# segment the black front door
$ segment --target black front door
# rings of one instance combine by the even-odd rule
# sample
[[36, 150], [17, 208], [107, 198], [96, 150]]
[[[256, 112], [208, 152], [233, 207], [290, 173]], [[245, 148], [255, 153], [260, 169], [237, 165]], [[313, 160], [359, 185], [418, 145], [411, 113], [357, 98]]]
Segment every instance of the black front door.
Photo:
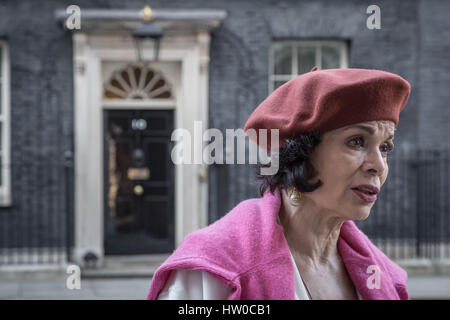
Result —
[[173, 128], [173, 110], [109, 110], [104, 112], [104, 147], [105, 189], [104, 242], [105, 254], [140, 254], [163, 253], [171, 252], [174, 247], [174, 167], [170, 156], [172, 147], [171, 136]]

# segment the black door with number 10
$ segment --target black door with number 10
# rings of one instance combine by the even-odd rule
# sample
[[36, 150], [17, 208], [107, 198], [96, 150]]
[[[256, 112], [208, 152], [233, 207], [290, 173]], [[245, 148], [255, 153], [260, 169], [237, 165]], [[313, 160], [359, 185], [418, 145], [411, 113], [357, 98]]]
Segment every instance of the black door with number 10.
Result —
[[165, 253], [171, 252], [174, 247], [174, 167], [170, 156], [172, 147], [171, 136], [173, 129], [173, 110], [106, 110], [104, 114], [104, 165], [105, 189], [104, 242], [105, 254], [114, 255]]

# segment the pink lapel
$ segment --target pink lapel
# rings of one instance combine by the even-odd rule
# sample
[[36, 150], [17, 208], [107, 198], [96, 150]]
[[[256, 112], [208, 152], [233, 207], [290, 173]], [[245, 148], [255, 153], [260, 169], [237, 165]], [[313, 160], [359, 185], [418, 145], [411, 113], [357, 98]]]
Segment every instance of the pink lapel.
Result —
[[[371, 242], [357, 227], [353, 221], [345, 221], [341, 228], [340, 236], [338, 240], [338, 249], [348, 272], [356, 288], [364, 300], [385, 300], [408, 299], [406, 288], [406, 283], [401, 282], [406, 280], [406, 272], [398, 266], [397, 266], [377, 248]], [[398, 291], [403, 292], [403, 297], [400, 296]], [[375, 281], [377, 277], [379, 281]]]

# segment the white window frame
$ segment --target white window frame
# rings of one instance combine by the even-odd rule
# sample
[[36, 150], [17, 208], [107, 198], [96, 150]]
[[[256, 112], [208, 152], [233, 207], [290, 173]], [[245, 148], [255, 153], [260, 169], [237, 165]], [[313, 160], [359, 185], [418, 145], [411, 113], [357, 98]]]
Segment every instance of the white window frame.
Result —
[[[339, 47], [340, 51], [340, 68], [348, 68], [348, 46], [345, 40], [288, 40], [284, 41], [275, 41], [271, 44], [269, 59], [269, 66], [270, 70], [268, 88], [270, 94], [274, 89], [274, 81], [288, 81], [300, 75], [298, 72], [297, 57], [297, 49], [298, 45], [302, 45], [315, 47], [315, 57], [316, 65], [320, 71], [322, 67], [322, 47], [324, 46], [331, 45]], [[274, 59], [274, 45], [281, 45], [287, 45], [292, 47], [292, 66], [290, 75], [274, 75], [275, 68]]]
[[0, 77], [1, 105], [0, 122], [2, 123], [1, 128], [2, 131], [1, 136], [2, 142], [1, 140], [2, 149], [0, 152], [2, 166], [0, 170], [2, 170], [2, 183], [0, 186], [0, 207], [11, 206], [12, 202], [11, 195], [11, 181], [10, 142], [11, 144], [10, 137], [10, 64], [9, 47], [7, 42], [3, 40], [0, 40], [0, 48], [2, 52], [0, 64], [2, 65]]

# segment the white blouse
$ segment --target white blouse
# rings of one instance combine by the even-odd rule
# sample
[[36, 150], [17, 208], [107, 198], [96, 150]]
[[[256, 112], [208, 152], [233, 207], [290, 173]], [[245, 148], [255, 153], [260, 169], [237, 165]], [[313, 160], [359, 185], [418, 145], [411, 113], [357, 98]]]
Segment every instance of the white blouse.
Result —
[[[172, 272], [158, 298], [158, 300], [227, 300], [231, 289], [219, 281], [206, 271], [202, 270], [186, 270], [180, 269]], [[310, 300], [309, 296], [293, 257], [291, 253], [291, 258], [294, 268], [294, 278], [295, 300]], [[362, 299], [358, 291], [358, 300], [363, 300]]]

